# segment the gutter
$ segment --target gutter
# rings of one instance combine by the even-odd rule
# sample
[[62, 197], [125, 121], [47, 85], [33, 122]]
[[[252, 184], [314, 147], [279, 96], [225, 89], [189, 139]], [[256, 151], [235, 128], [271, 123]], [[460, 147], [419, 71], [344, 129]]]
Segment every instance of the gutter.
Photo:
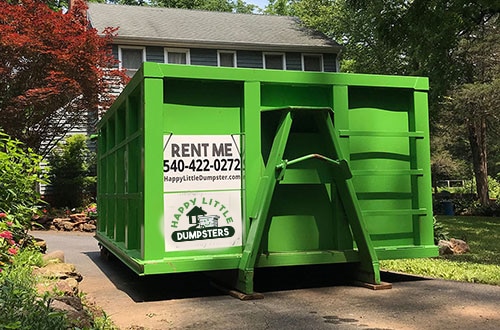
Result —
[[337, 44], [332, 41], [331, 45], [318, 46], [308, 45], [272, 44], [260, 43], [229, 42], [225, 41], [205, 40], [192, 40], [168, 39], [149, 37], [117, 36], [113, 38], [113, 44], [125, 45], [158, 46], [167, 47], [190, 48], [220, 49], [229, 50], [241, 50], [264, 51], [278, 51], [282, 52], [287, 51], [292, 52], [329, 53], [340, 54], [343, 47]]

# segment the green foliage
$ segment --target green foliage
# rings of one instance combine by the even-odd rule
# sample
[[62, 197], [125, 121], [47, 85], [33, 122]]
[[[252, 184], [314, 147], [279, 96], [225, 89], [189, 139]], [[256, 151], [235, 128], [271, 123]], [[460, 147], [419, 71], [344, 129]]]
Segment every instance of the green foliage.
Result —
[[448, 240], [449, 238], [449, 233], [446, 227], [439, 221], [434, 216], [433, 220], [434, 238], [435, 245], [436, 244], [441, 240]]
[[465, 240], [469, 244], [471, 252], [465, 254], [459, 255], [442, 256], [431, 259], [415, 259], [387, 260], [381, 261], [381, 267], [388, 270], [399, 271], [424, 276], [463, 281], [496, 285], [500, 285], [500, 246], [498, 242], [500, 239], [500, 218], [464, 216], [453, 217], [439, 216], [437, 220], [449, 231], [449, 237]]
[[435, 201], [434, 210], [437, 214], [441, 214], [442, 212], [440, 203], [445, 199], [447, 200], [451, 199], [454, 206], [455, 214], [460, 215], [496, 216], [500, 216], [500, 181], [488, 175], [488, 189], [490, 198], [490, 202], [486, 204], [481, 203], [477, 198], [477, 195], [475, 194], [476, 188], [475, 180], [464, 180], [462, 187], [439, 187], [437, 190], [438, 194], [435, 197]]
[[[233, 0], [235, 1], [227, 0], [152, 0], [151, 3], [154, 6], [160, 6], [172, 8], [192, 9], [212, 11], [228, 12], [247, 13], [251, 13], [257, 8], [255, 5], [249, 4], [241, 0]], [[140, 2], [142, 1], [132, 0], [132, 2]], [[123, 0], [119, 0], [118, 2], [124, 1]]]
[[87, 146], [87, 136], [78, 134], [66, 138], [64, 142], [58, 144], [57, 148], [54, 149], [49, 157], [49, 163], [50, 167], [49, 174], [53, 191], [54, 200], [52, 202], [53, 206], [70, 208], [82, 206], [91, 199], [95, 191], [95, 185], [96, 181], [95, 176], [90, 175], [94, 159], [93, 155], [89, 150]]
[[344, 46], [341, 70], [345, 72], [392, 74], [400, 74], [404, 75], [412, 73], [408, 63], [408, 57], [404, 49], [388, 44], [383, 37], [385, 27], [380, 27], [375, 24], [381, 15], [380, 8], [376, 5], [379, 1], [367, 2], [366, 7], [360, 8], [346, 0], [274, 0], [266, 9], [266, 13], [292, 15], [300, 18], [305, 25], [325, 34]]
[[[437, 192], [446, 191], [453, 194], [471, 194], [475, 193], [476, 186], [475, 179], [470, 180], [463, 180], [463, 186], [451, 187], [439, 187]], [[496, 179], [489, 175], [487, 179], [488, 181], [488, 189], [490, 198], [495, 199], [500, 199], [500, 180]]]
[[457, 87], [451, 92], [448, 105], [451, 109], [451, 112], [460, 117], [458, 120], [464, 121], [467, 129], [469, 142], [471, 146], [473, 165], [476, 181], [476, 189], [482, 205], [486, 205], [488, 201], [492, 196], [488, 196], [488, 189], [487, 152], [488, 148], [487, 133], [489, 127], [496, 127], [500, 123], [498, 116], [500, 113], [500, 101], [496, 94], [500, 87], [500, 77], [490, 82], [478, 82], [467, 84], [463, 84]]
[[488, 176], [488, 184], [489, 194], [490, 198], [498, 200], [499, 198], [500, 200], [500, 182], [490, 176]]
[[27, 229], [31, 227], [31, 218], [35, 210], [35, 206], [41, 203], [40, 196], [36, 189], [38, 185], [46, 183], [46, 176], [42, 171], [40, 164], [42, 158], [30, 149], [24, 149], [24, 145], [20, 142], [11, 138], [0, 131], [0, 211], [9, 214], [10, 221]]
[[[429, 76], [431, 85], [431, 101], [438, 101], [447, 93], [450, 88], [468, 76], [474, 64], [460, 49], [463, 40], [473, 36], [478, 36], [478, 28], [497, 14], [499, 9], [495, 2], [462, 0], [441, 1], [416, 0], [411, 2], [400, 0], [377, 0], [369, 1], [345, 0], [346, 7], [364, 21], [358, 20], [359, 30], [368, 29], [369, 35], [360, 36], [367, 46], [380, 45], [387, 49], [391, 54], [396, 55], [395, 60], [399, 61], [406, 74]], [[346, 16], [347, 21], [354, 19]], [[486, 50], [485, 54], [493, 55]]]
[[56, 312], [49, 307], [50, 299], [48, 295], [41, 297], [38, 296], [35, 288], [36, 279], [32, 275], [32, 270], [30, 266], [39, 265], [41, 261], [40, 253], [33, 250], [26, 249], [20, 252], [13, 264], [0, 273], [0, 316], [0, 329], [66, 329], [65, 315], [61, 312]]
[[[452, 125], [443, 118], [442, 123], [436, 124], [431, 141], [431, 166], [433, 187], [437, 187], [437, 182], [441, 180], [458, 179], [470, 179], [472, 170], [470, 166], [471, 161], [469, 153], [464, 153], [469, 147], [466, 137], [457, 133], [457, 130], [464, 128], [457, 125]], [[466, 192], [470, 193], [472, 191], [468, 190]]]
[[[14, 261], [0, 271], [0, 329], [52, 329], [56, 330], [71, 329], [81, 329], [80, 319], [73, 319], [65, 314], [65, 312], [54, 310], [50, 305], [52, 298], [56, 292], [46, 293], [42, 295], [38, 294], [36, 287], [38, 283], [44, 283], [49, 280], [42, 277], [34, 277], [32, 273], [32, 268], [45, 266], [42, 255], [37, 249], [29, 248], [25, 248], [13, 257]], [[102, 310], [84, 299], [84, 295], [82, 293], [80, 298], [84, 307], [84, 310], [91, 320], [91, 326], [88, 328], [86, 325], [84, 329], [93, 329], [112, 330], [117, 329], [112, 322]]]
[[5, 213], [0, 213], [0, 272], [6, 267], [13, 263], [14, 257], [19, 251], [19, 240], [16, 240], [15, 233], [16, 228], [13, 222], [9, 220]]
[[267, 5], [264, 11], [267, 14], [275, 15], [288, 16], [293, 16], [294, 14], [294, 0], [269, 0]]
[[245, 13], [249, 14], [259, 10], [258, 6], [251, 4], [249, 4], [242, 0], [88, 0], [88, 2], [109, 3], [124, 5], [145, 6], [162, 7], [186, 9], [197, 10], [228, 12]]

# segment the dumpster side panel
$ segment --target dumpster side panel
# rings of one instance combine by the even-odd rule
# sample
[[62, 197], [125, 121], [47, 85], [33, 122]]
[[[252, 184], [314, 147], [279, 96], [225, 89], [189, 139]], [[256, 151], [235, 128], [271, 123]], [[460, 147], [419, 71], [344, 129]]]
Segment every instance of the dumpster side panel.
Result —
[[144, 202], [143, 198], [144, 186], [143, 134], [143, 91], [141, 84], [130, 87], [131, 91], [117, 100], [108, 111], [105, 119], [100, 122], [98, 126], [99, 135], [98, 140], [98, 196], [99, 214], [98, 227], [95, 236], [106, 249], [116, 253], [123, 261], [135, 270], [136, 266], [129, 258], [142, 258], [142, 235]]

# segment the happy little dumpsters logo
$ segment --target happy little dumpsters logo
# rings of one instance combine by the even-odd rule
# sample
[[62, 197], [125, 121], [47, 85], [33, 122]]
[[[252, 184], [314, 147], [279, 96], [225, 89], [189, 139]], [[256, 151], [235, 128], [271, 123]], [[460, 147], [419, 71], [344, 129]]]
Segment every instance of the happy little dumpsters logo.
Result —
[[[181, 207], [179, 209], [182, 213], [187, 209], [184, 207], [192, 207], [189, 211], [185, 213], [185, 217], [187, 217], [190, 227], [186, 230], [180, 230], [172, 232], [171, 239], [175, 242], [179, 242], [203, 240], [232, 237], [235, 233], [235, 229], [231, 226], [219, 226], [219, 219], [224, 218], [226, 223], [230, 223], [234, 220], [230, 217], [226, 217], [230, 210], [226, 210], [221, 214], [213, 214], [207, 215], [207, 212], [201, 207], [195, 205], [196, 199], [188, 201]], [[208, 205], [208, 202], [213, 203], [214, 201], [211, 199], [207, 202], [204, 197], [201, 202]], [[178, 222], [177, 220], [172, 222], [172, 226], [177, 226]], [[181, 219], [181, 214], [175, 215], [176, 219]], [[223, 212], [225, 207], [219, 210], [219, 212]]]
[[213, 191], [211, 192], [201, 192], [185, 193], [166, 195], [165, 202], [165, 218], [166, 222], [165, 233], [165, 243], [166, 251], [175, 251], [200, 250], [241, 246], [242, 242], [242, 230], [240, 196], [239, 192], [221, 192]]

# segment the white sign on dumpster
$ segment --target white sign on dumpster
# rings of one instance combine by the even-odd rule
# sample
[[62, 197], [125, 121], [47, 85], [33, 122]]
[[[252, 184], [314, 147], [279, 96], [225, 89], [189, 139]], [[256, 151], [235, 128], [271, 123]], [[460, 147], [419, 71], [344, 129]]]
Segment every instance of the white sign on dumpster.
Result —
[[212, 190], [241, 189], [241, 162], [239, 142], [239, 136], [227, 135], [172, 135], [164, 135], [164, 155], [163, 160], [164, 188], [164, 192], [187, 191]]
[[165, 135], [163, 152], [164, 206], [165, 250], [170, 251], [197, 250], [242, 246], [241, 169], [241, 161], [239, 143], [239, 136], [225, 135]]

